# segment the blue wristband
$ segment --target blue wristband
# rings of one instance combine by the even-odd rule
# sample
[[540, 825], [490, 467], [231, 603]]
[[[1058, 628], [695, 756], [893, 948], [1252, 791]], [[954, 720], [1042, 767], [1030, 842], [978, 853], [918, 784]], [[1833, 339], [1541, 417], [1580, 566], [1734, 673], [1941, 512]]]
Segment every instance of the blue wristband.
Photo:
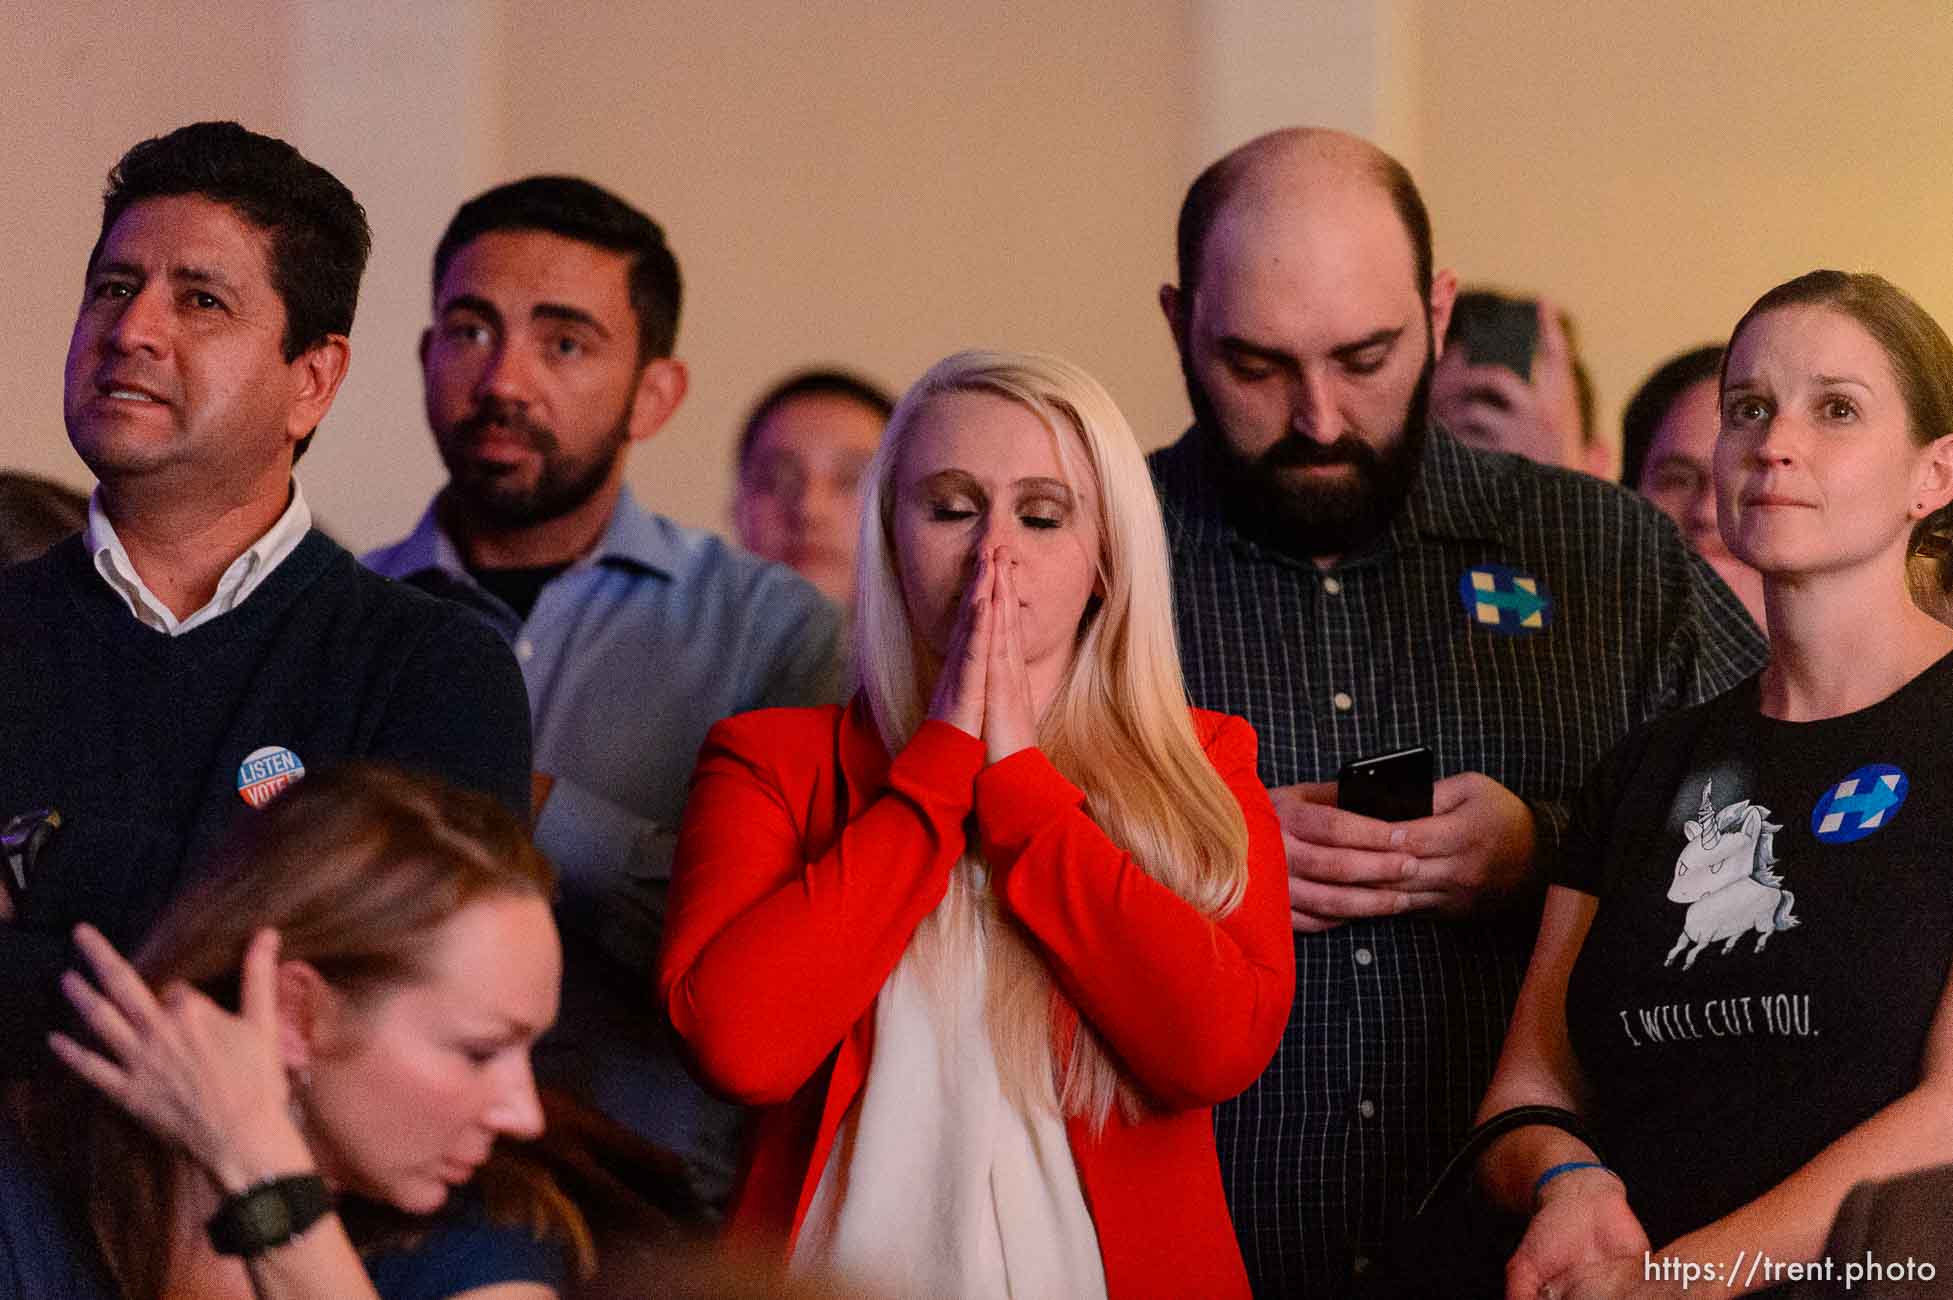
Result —
[[1533, 1201], [1537, 1205], [1544, 1188], [1550, 1181], [1563, 1174], [1581, 1169], [1599, 1169], [1612, 1174], [1612, 1170], [1599, 1161], [1569, 1161], [1551, 1166], [1538, 1177], [1533, 1188]]

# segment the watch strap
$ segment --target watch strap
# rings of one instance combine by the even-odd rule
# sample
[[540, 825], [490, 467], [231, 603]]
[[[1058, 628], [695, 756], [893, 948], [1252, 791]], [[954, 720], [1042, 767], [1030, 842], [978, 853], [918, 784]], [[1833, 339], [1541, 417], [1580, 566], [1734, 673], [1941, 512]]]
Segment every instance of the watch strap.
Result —
[[288, 1243], [333, 1209], [332, 1197], [322, 1177], [314, 1172], [270, 1178], [226, 1197], [208, 1223], [208, 1233], [214, 1248], [221, 1254], [249, 1257]]

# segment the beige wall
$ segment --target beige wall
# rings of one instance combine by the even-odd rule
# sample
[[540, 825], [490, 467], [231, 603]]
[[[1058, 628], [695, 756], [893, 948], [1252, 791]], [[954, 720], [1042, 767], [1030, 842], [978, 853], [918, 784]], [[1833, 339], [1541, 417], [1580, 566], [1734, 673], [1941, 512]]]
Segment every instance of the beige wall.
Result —
[[132, 140], [198, 116], [227, 115], [288, 138], [345, 178], [368, 206], [377, 232], [348, 384], [304, 472], [322, 516], [352, 545], [370, 545], [404, 529], [441, 479], [420, 412], [413, 344], [426, 319], [427, 254], [457, 202], [501, 178], [541, 169], [583, 171], [639, 202], [665, 223], [689, 281], [679, 349], [693, 367], [693, 394], [661, 437], [637, 453], [631, 478], [645, 498], [688, 522], [722, 521], [733, 427], [756, 391], [792, 365], [840, 360], [898, 386], [943, 352], [976, 343], [1067, 352], [1105, 379], [1149, 444], [1177, 432], [1186, 408], [1152, 291], [1170, 272], [1172, 218], [1184, 183], [1213, 153], [1270, 125], [1304, 115], [1365, 131], [1404, 155], [1426, 185], [1443, 259], [1469, 276], [1552, 290], [1579, 316], [1609, 425], [1632, 384], [1668, 351], [1722, 333], [1761, 288], [1818, 263], [1882, 269], [1953, 321], [1953, 263], [1940, 248], [1953, 193], [1941, 68], [1953, 66], [1953, 9], [1932, 0], [1870, 0], [1850, 7], [1786, 0], [1567, 6], [1542, 0], [1465, 5], [1407, 0], [1082, 0], [1046, 6], [852, 1], [528, 5], [509, 0], [149, 3], [75, 0], [0, 15], [5, 203], [0, 220], [12, 309], [0, 317], [0, 461], [87, 482], [60, 433], [59, 373], [105, 169]]
[[[0, 320], [0, 465], [40, 470], [82, 486], [89, 479], [64, 442], [60, 402], [62, 365], [81, 286], [83, 263], [97, 230], [103, 174], [126, 145], [160, 127], [201, 116], [241, 117], [276, 133], [289, 129], [281, 71], [287, 59], [276, 29], [248, 52], [235, 49], [236, 31], [261, 24], [259, 5], [220, 0], [203, 7], [209, 18], [187, 31], [170, 9], [98, 0], [65, 6], [9, 5], [0, 21], [0, 173], [6, 189], [0, 208], [0, 248], [8, 306]], [[141, 75], [153, 61], [172, 72], [164, 77]]]
[[1503, 0], [1498, 6], [1425, 4], [1416, 79], [1422, 88], [1420, 179], [1433, 213], [1440, 258], [1465, 275], [1555, 293], [1576, 316], [1599, 390], [1604, 428], [1617, 443], [1619, 407], [1655, 363], [1695, 342], [1723, 340], [1744, 309], [1766, 288], [1816, 266], [1877, 270], [1916, 296], [1944, 323], [1953, 326], [1953, 262], [1947, 236], [1953, 205], [1953, 111], [1944, 70], [1953, 66], [1953, 7], [1934, 0], [1737, 0], [1570, 6], [1551, 0]]
[[692, 394], [666, 431], [635, 453], [631, 478], [641, 495], [689, 521], [718, 524], [730, 489], [730, 440], [751, 399], [787, 369], [820, 360], [852, 363], [899, 389], [945, 353], [975, 345], [1045, 349], [1070, 356], [1103, 380], [1141, 431], [1158, 441], [1177, 430], [1185, 409], [1169, 339], [1152, 300], [1171, 263], [1172, 221], [1193, 153], [1182, 7], [1143, 0], [1075, 0], [1046, 6], [826, 0], [810, 5], [734, 4], [714, 15], [693, 4], [595, 2], [561, 5], [552, 24], [513, 24], [508, 36], [507, 140], [512, 169], [570, 169], [604, 179], [663, 222], [688, 281], [678, 351], [691, 362]]
[[1334, 127], [1371, 139], [1416, 170], [1419, 160], [1420, 101], [1415, 73], [1421, 25], [1418, 0], [1379, 0], [1300, 3], [1295, 0], [1197, 0], [1194, 15], [1195, 40], [1188, 54], [1195, 70], [1199, 118], [1197, 167], [1261, 132], [1297, 123]]
[[[687, 280], [678, 351], [692, 366], [692, 394], [661, 436], [635, 453], [630, 478], [644, 499], [688, 522], [718, 527], [729, 495], [731, 438], [748, 403], [787, 369], [814, 362], [846, 362], [898, 388], [947, 351], [974, 345], [1044, 348], [1069, 355], [1100, 375], [1150, 442], [1167, 439], [1184, 421], [1184, 398], [1153, 292], [1170, 271], [1173, 215], [1195, 155], [1186, 8], [1143, 0], [1089, 0], [1050, 7], [833, 0], [810, 6], [570, 3], [550, 7], [462, 0], [161, 6], [141, 10], [132, 34], [124, 0], [95, 0], [38, 16], [1, 18], [13, 84], [6, 173], [43, 202], [0, 210], [0, 233], [17, 287], [0, 358], [0, 461], [87, 483], [60, 432], [59, 373], [105, 169], [134, 140], [197, 116], [226, 115], [286, 137], [345, 179], [370, 210], [376, 242], [355, 331], [353, 372], [301, 473], [317, 512], [350, 545], [369, 546], [405, 530], [442, 478], [422, 420], [414, 344], [427, 319], [428, 254], [459, 201], [506, 177], [542, 170], [586, 173], [643, 206], [665, 225]], [[140, 71], [136, 95], [118, 89]]]
[[301, 472], [321, 520], [352, 545], [372, 544], [409, 524], [440, 477], [421, 419], [412, 345], [427, 316], [427, 259], [451, 200], [502, 175], [498, 133], [500, 8], [471, 0], [419, 0], [407, 6], [360, 0], [314, 5], [291, 0], [218, 0], [165, 4], [112, 0], [69, 0], [60, 6], [11, 6], [0, 17], [0, 55], [6, 68], [0, 155], [12, 201], [0, 207], [0, 238], [14, 310], [0, 314], [0, 465], [43, 472], [83, 487], [91, 480], [64, 440], [60, 400], [62, 365], [88, 251], [98, 229], [103, 175], [134, 141], [198, 118], [231, 117], [288, 140], [343, 178], [365, 205], [374, 229], [374, 253], [362, 291], [352, 371]]

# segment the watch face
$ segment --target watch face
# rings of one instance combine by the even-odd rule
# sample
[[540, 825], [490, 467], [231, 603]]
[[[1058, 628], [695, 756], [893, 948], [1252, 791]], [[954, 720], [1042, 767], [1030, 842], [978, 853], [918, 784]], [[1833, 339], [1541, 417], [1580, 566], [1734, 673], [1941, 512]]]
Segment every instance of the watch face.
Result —
[[262, 1242], [280, 1242], [293, 1235], [291, 1207], [282, 1191], [275, 1187], [266, 1187], [247, 1197], [238, 1207], [239, 1224], [246, 1236]]
[[315, 1172], [274, 1179], [226, 1199], [207, 1225], [212, 1244], [221, 1253], [229, 1255], [254, 1255], [288, 1242], [332, 1210], [332, 1198], [324, 1181]]

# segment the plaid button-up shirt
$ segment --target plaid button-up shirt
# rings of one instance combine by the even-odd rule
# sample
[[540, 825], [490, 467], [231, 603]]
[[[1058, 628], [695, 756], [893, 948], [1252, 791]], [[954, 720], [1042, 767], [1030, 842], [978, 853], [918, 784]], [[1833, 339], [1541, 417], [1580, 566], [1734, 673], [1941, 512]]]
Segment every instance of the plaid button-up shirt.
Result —
[[[1379, 542], [1325, 570], [1254, 543], [1228, 523], [1208, 436], [1197, 428], [1149, 459], [1165, 506], [1186, 682], [1194, 704], [1244, 716], [1260, 734], [1260, 775], [1269, 786], [1334, 779], [1344, 761], [1421, 743], [1434, 750], [1438, 776], [1483, 771], [1528, 801], [1535, 814], [1541, 866], [1556, 853], [1568, 803], [1593, 763], [1637, 722], [1725, 691], [1761, 667], [1765, 643], [1742, 607], [1664, 518], [1640, 498], [1592, 477], [1468, 448], [1434, 429], [1408, 501]], [[1298, 989], [1288, 1030], [1274, 1060], [1253, 1088], [1214, 1111], [1219, 1154], [1238, 1236], [1259, 1296], [1345, 1295], [1369, 1256], [1409, 1214], [1465, 1131], [1487, 1085], [1537, 928], [1536, 905], [1493, 919], [1453, 921], [1426, 914], [1352, 923], [1296, 939]]]

